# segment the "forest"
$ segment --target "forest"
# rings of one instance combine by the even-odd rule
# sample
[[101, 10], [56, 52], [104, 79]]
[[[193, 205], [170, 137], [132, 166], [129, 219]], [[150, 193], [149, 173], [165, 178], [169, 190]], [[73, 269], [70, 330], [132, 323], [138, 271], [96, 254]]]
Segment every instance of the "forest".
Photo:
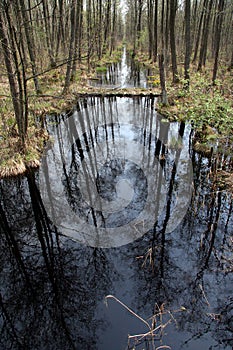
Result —
[[44, 126], [46, 115], [55, 111], [58, 113], [70, 107], [80, 92], [88, 91], [88, 81], [96, 71], [104, 71], [109, 64], [119, 60], [124, 46], [131, 57], [141, 65], [153, 69], [152, 82], [156, 92], [162, 95], [158, 108], [170, 120], [190, 120], [197, 129], [202, 131], [202, 143], [198, 142], [199, 147], [205, 144], [207, 138], [220, 140], [231, 135], [233, 126], [232, 102], [233, 36], [233, 4], [231, 0], [128, 0], [124, 1], [114, 0], [17, 0], [13, 1], [1, 0], [0, 23], [0, 38], [1, 42], [0, 61], [0, 98], [1, 102], [0, 139], [1, 154], [0, 173], [2, 177], [24, 172], [26, 167], [38, 166], [41, 152], [47, 136]]
[[0, 0], [0, 287], [0, 349], [25, 350], [109, 350], [210, 349], [233, 350], [233, 195], [233, 0]]

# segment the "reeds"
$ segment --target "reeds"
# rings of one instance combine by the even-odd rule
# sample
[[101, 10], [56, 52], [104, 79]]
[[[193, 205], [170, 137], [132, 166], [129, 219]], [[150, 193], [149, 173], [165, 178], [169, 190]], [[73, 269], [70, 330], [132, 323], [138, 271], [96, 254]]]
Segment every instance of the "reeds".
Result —
[[[174, 318], [173, 314], [179, 312], [185, 311], [187, 310], [183, 307], [177, 310], [171, 311], [165, 309], [165, 304], [159, 305], [155, 303], [155, 312], [152, 317], [150, 317], [147, 321], [131, 309], [125, 304], [113, 295], [108, 295], [105, 297], [106, 303], [108, 299], [113, 299], [123, 307], [131, 314], [142, 322], [149, 329], [145, 333], [141, 333], [132, 335], [128, 335], [128, 350], [134, 349], [143, 342], [145, 342], [149, 345], [148, 349], [154, 350], [167, 349], [171, 349], [171, 346], [161, 344], [164, 333], [164, 329], [172, 322], [176, 322], [175, 318]], [[160, 345], [156, 346], [156, 342], [160, 342]]]

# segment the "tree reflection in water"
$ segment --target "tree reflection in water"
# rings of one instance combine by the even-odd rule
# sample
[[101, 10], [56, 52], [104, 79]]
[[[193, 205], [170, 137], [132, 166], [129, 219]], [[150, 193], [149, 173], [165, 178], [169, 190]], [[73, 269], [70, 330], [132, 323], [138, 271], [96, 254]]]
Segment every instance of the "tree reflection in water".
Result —
[[[1, 279], [1, 346], [5, 349], [77, 349], [82, 344], [83, 349], [95, 348], [97, 323], [94, 318], [94, 313], [97, 301], [101, 301], [111, 284], [108, 274], [111, 264], [102, 250], [72, 245], [68, 240], [63, 240], [49, 220], [44, 209], [35, 180], [36, 175], [31, 173], [27, 177], [13, 181], [7, 181], [1, 188], [1, 248], [1, 264], [2, 268]], [[7, 206], [7, 210], [3, 206], [3, 201]]]
[[[176, 165], [181, 156], [179, 147], [175, 151], [176, 163], [168, 162], [166, 145], [171, 141], [170, 124], [167, 124], [162, 136], [158, 134], [148, 133], [142, 142], [147, 142], [146, 151], [161, 161], [163, 172], [166, 172], [167, 193], [164, 211], [148, 232], [133, 242], [121, 247], [109, 248], [93, 248], [81, 244], [66, 235], [52, 223], [51, 218], [45, 210], [39, 189], [38, 173], [30, 173], [26, 176], [13, 180], [0, 180], [0, 239], [1, 287], [0, 291], [1, 327], [0, 348], [8, 349], [125, 349], [127, 345], [127, 335], [143, 331], [142, 326], [118, 306], [110, 302], [107, 309], [103, 302], [105, 296], [109, 294], [115, 295], [145, 319], [153, 315], [156, 306], [164, 305], [166, 310], [175, 310], [182, 306], [187, 310], [175, 315], [176, 322], [168, 325], [162, 338], [155, 341], [154, 346], [165, 344], [174, 349], [187, 349], [206, 348], [231, 349], [233, 342], [232, 254], [232, 196], [226, 191], [221, 190], [209, 177], [211, 166], [203, 156], [192, 152], [195, 191], [187, 213], [178, 227], [168, 233], [167, 227], [174, 208], [174, 196], [177, 186]], [[101, 133], [92, 133], [85, 136], [83, 132], [92, 118], [98, 124], [101, 115], [101, 124], [111, 125], [100, 135], [107, 140], [113, 140], [116, 134], [110, 123], [116, 123], [110, 110], [116, 111], [118, 107], [113, 99], [99, 103], [92, 102], [92, 115], [88, 114], [88, 101], [81, 101], [76, 113], [86, 116], [85, 125], [82, 130], [70, 126], [65, 116], [57, 118], [58, 126], [50, 125], [50, 131], [59, 138], [58, 148], [51, 151], [58, 152], [60, 158], [66, 160], [66, 140], [62, 139], [63, 132], [60, 126], [65, 127], [69, 139], [68, 146], [72, 145], [82, 134], [87, 146], [95, 143]], [[134, 105], [136, 119], [150, 103], [145, 100], [135, 100]], [[176, 136], [189, 143], [189, 136], [184, 131], [186, 127], [182, 124], [175, 127]], [[151, 111], [149, 107], [143, 122], [149, 131]], [[152, 147], [150, 142], [151, 134], [163, 142]], [[69, 179], [69, 171], [64, 160], [63, 179]], [[90, 170], [94, 169], [98, 159], [92, 156]], [[71, 153], [72, 163], [75, 170], [77, 159]], [[148, 348], [153, 345], [149, 341]]]

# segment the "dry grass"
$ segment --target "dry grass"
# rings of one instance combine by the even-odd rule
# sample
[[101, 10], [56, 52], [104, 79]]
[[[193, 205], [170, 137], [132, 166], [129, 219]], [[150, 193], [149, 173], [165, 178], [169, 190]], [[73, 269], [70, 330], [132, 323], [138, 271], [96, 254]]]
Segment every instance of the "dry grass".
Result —
[[[109, 96], [113, 95], [126, 96], [158, 94], [161, 92], [157, 82], [153, 88], [145, 90], [143, 89], [103, 89], [89, 86], [87, 81], [94, 76], [94, 67], [90, 72], [85, 64], [78, 64], [76, 76], [70, 87], [69, 91], [66, 95], [62, 95], [65, 77], [65, 66], [61, 66], [51, 71], [47, 70], [39, 77], [41, 92], [40, 96], [35, 95], [33, 83], [32, 79], [28, 81], [29, 107], [29, 117], [31, 126], [33, 126], [35, 134], [29, 132], [25, 148], [21, 149], [19, 145], [14, 115], [10, 95], [9, 86], [6, 74], [1, 74], [0, 79], [0, 177], [11, 176], [24, 173], [27, 166], [38, 166], [41, 152], [43, 150], [44, 135], [37, 140], [36, 133], [41, 132], [35, 126], [35, 119], [43, 118], [48, 114], [58, 114], [71, 109], [78, 97], [83, 95], [88, 96], [98, 93], [101, 97], [105, 95]], [[182, 83], [178, 86], [173, 86], [167, 78], [168, 93], [171, 104], [166, 110], [160, 107], [160, 112], [165, 113], [171, 121], [186, 119], [186, 112], [193, 103], [194, 93], [188, 96], [183, 95]], [[219, 88], [227, 100], [231, 100], [232, 92], [232, 73], [223, 69], [223, 78], [224, 84], [220, 83], [221, 79], [219, 73]], [[192, 85], [196, 86], [196, 78], [195, 67], [191, 67]], [[147, 55], [141, 55], [138, 60], [147, 66], [148, 60]], [[150, 63], [157, 73], [153, 77], [157, 81], [158, 70], [155, 64]], [[33, 157], [26, 156], [24, 152], [32, 154], [35, 153]], [[33, 151], [39, 145], [42, 149]], [[4, 72], [4, 67], [1, 67], [1, 71]], [[204, 73], [208, 76], [208, 71]]]
[[224, 186], [225, 187], [232, 192], [233, 192], [233, 173], [231, 173], [228, 171], [223, 170], [219, 169], [218, 171], [217, 169], [217, 174], [218, 182]]
[[2, 138], [0, 140], [0, 178], [11, 177], [24, 174], [28, 168], [38, 168], [40, 165], [40, 161], [44, 146], [45, 141], [49, 138], [46, 131], [42, 129], [37, 129], [34, 127], [29, 127], [28, 134], [25, 143], [24, 147], [22, 147], [21, 142], [18, 136]]
[[[165, 303], [160, 306], [157, 303], [155, 306], [155, 312], [153, 316], [146, 320], [139, 315], [131, 309], [125, 304], [113, 295], [108, 295], [105, 297], [106, 303], [108, 299], [113, 299], [129, 312], [133, 316], [138, 319], [145, 325], [148, 330], [144, 333], [136, 334], [132, 335], [128, 335], [128, 349], [134, 349], [138, 345], [145, 341], [149, 341], [150, 345], [151, 345], [151, 349], [155, 350], [164, 349], [171, 349], [171, 347], [167, 345], [162, 345], [162, 341], [164, 333], [164, 329], [171, 323], [176, 321], [173, 315], [178, 312], [183, 312], [187, 310], [183, 307], [177, 310], [170, 311], [165, 309]], [[161, 345], [157, 346], [155, 345], [155, 341], [160, 341]]]
[[159, 92], [154, 89], [147, 91], [144, 89], [107, 89], [93, 87], [88, 85], [89, 79], [93, 76], [93, 72], [88, 73], [86, 66], [80, 65], [78, 67], [76, 79], [72, 82], [68, 92], [64, 95], [62, 94], [63, 90], [63, 84], [65, 77], [65, 71], [64, 67], [46, 73], [39, 79], [41, 91], [41, 95], [37, 96], [34, 91], [34, 87], [31, 79], [28, 83], [29, 105], [29, 125], [27, 139], [23, 149], [20, 145], [20, 141], [18, 135], [17, 130], [7, 77], [3, 75], [0, 81], [0, 113], [1, 117], [0, 122], [0, 178], [20, 175], [25, 173], [28, 167], [33, 168], [37, 168], [40, 164], [40, 159], [44, 146], [44, 142], [48, 137], [47, 133], [36, 126], [35, 120], [43, 120], [47, 114], [59, 114], [71, 110], [77, 101], [78, 96], [104, 95], [119, 95], [124, 96], [133, 95], [146, 95]]

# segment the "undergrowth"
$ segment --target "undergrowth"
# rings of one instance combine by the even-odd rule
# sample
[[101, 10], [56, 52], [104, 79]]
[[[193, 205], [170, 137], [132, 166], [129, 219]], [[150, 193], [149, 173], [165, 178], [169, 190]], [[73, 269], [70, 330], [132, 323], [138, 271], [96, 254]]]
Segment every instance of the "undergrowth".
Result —
[[224, 81], [216, 81], [215, 86], [211, 82], [211, 76], [207, 73], [201, 73], [193, 71], [191, 74], [191, 78], [189, 90], [184, 88], [186, 82], [182, 79], [178, 85], [168, 84], [169, 105], [165, 106], [159, 105], [159, 111], [163, 114], [167, 116], [169, 120], [187, 121], [191, 122], [195, 129], [199, 131], [210, 131], [210, 138], [225, 136], [231, 136], [233, 129], [233, 103], [232, 98], [233, 84], [231, 79], [230, 72], [226, 73]]
[[[122, 54], [122, 46], [119, 46], [110, 56], [108, 52], [101, 60], [93, 57], [91, 68], [82, 63], [78, 64], [77, 69], [77, 73], [72, 82], [69, 90], [67, 94], [62, 96], [63, 84], [65, 77], [65, 68], [61, 67], [45, 73], [40, 79], [41, 95], [38, 96], [34, 93], [32, 80], [28, 83], [29, 103], [29, 121], [30, 127], [27, 138], [27, 141], [23, 150], [18, 147], [17, 131], [7, 78], [1, 77], [0, 86], [0, 98], [1, 102], [0, 109], [1, 116], [0, 125], [0, 175], [17, 175], [17, 169], [16, 164], [33, 163], [37, 165], [40, 153], [31, 151], [33, 147], [36, 149], [43, 146], [44, 135], [38, 138], [38, 132], [41, 132], [35, 121], [42, 120], [48, 114], [58, 114], [71, 108], [78, 94], [88, 92], [91, 88], [88, 84], [88, 80], [94, 76], [97, 71], [105, 72], [108, 65], [115, 62], [119, 62]], [[171, 83], [171, 74], [167, 78], [167, 89], [169, 101], [169, 106], [164, 106], [158, 103], [157, 107], [159, 112], [170, 121], [187, 121], [192, 123], [198, 137], [198, 143], [202, 145], [217, 143], [223, 147], [227, 146], [224, 138], [228, 137], [228, 144], [232, 143], [233, 139], [233, 109], [232, 94], [233, 88], [232, 73], [222, 66], [221, 71], [221, 79], [217, 80], [213, 87], [211, 80], [211, 69], [201, 73], [196, 71], [196, 67], [192, 66], [190, 72], [191, 79], [189, 90], [184, 88], [186, 83], [182, 78], [176, 86]], [[153, 62], [146, 54], [141, 53], [136, 55], [135, 60], [145, 68], [150, 69], [148, 76], [148, 83], [154, 88], [159, 89], [159, 72], [157, 62]], [[30, 152], [27, 150], [28, 144], [30, 144]], [[11, 170], [15, 168], [15, 172]]]

